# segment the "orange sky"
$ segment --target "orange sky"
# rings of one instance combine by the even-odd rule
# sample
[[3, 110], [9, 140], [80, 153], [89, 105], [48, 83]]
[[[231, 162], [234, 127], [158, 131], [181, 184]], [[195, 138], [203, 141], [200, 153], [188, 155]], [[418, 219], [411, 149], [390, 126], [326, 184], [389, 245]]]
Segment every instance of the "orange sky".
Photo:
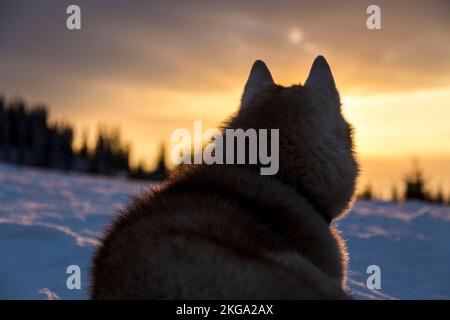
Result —
[[[236, 110], [250, 66], [255, 59], [265, 59], [277, 83], [285, 85], [304, 82], [314, 56], [321, 54], [326, 57], [332, 68], [343, 102], [344, 113], [356, 128], [357, 149], [363, 162], [362, 184], [378, 180], [385, 190], [395, 174], [383, 173], [377, 161], [388, 160], [403, 161], [394, 170], [406, 170], [412, 157], [420, 158], [437, 183], [447, 184], [450, 180], [445, 164], [450, 157], [450, 77], [450, 7], [447, 1], [379, 1], [382, 17], [382, 30], [368, 30], [365, 25], [367, 1], [345, 1], [336, 6], [336, 1], [226, 1], [193, 1], [189, 3], [137, 1], [127, 6], [125, 1], [78, 1], [82, 14], [82, 31], [68, 31], [65, 27], [67, 1], [6, 1], [0, 5], [0, 93], [10, 98], [20, 96], [32, 103], [44, 103], [49, 106], [53, 119], [66, 120], [75, 125], [79, 138], [82, 128], [89, 128], [93, 135], [99, 123], [120, 126], [124, 138], [133, 143], [133, 161], [143, 158], [151, 166], [160, 141], [169, 142], [171, 132], [179, 127], [192, 128], [194, 120], [203, 120], [205, 128], [214, 126]], [[434, 165], [440, 161], [445, 165]]]

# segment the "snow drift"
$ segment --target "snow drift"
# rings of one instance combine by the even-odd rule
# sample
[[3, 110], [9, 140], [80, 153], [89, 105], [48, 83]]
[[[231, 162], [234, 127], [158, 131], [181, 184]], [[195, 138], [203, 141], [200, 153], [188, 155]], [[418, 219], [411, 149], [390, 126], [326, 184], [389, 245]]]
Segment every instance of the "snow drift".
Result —
[[[0, 299], [84, 299], [88, 297], [90, 261], [100, 234], [120, 206], [126, 203], [130, 196], [153, 185], [119, 179], [95, 177], [16, 167], [0, 163]], [[450, 208], [416, 202], [399, 204], [369, 201], [358, 201], [351, 212], [337, 223], [347, 243], [350, 255], [349, 288], [358, 299], [450, 299]], [[69, 290], [66, 285], [66, 270], [69, 265], [78, 265], [81, 269], [81, 290]], [[368, 265], [378, 265], [381, 269], [381, 290], [369, 290], [366, 285]]]

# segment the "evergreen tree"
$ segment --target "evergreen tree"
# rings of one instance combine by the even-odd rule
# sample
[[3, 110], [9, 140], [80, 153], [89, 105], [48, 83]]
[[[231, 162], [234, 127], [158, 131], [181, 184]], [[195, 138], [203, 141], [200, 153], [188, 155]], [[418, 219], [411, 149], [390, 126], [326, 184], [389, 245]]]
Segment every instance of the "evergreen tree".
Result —
[[49, 123], [47, 107], [43, 106], [28, 108], [21, 99], [6, 103], [4, 98], [0, 95], [0, 160], [21, 165], [27, 165], [65, 170], [70, 170], [107, 175], [126, 175], [143, 179], [162, 180], [167, 176], [167, 170], [164, 160], [164, 149], [162, 145], [158, 163], [154, 171], [148, 172], [141, 163], [137, 170], [132, 170], [129, 164], [131, 145], [122, 142], [119, 129], [109, 129], [105, 127], [100, 127], [96, 139], [94, 148], [91, 150], [88, 145], [88, 135], [84, 132], [81, 146], [79, 150], [74, 150], [73, 143], [74, 137], [73, 128], [65, 123]]
[[427, 193], [425, 186], [425, 179], [422, 170], [416, 164], [412, 171], [406, 176], [405, 181], [405, 189], [404, 200], [415, 200], [428, 201], [430, 198]]
[[442, 188], [440, 185], [437, 190], [436, 194], [433, 199], [432, 199], [434, 203], [441, 204], [445, 204], [445, 200]]
[[165, 149], [164, 144], [162, 144], [160, 150], [157, 164], [155, 169], [150, 174], [150, 179], [153, 180], [158, 181], [162, 181], [166, 178], [168, 174], [168, 170], [165, 163]]
[[371, 184], [368, 184], [363, 191], [359, 196], [360, 199], [365, 200], [372, 200], [373, 198], [373, 193]]

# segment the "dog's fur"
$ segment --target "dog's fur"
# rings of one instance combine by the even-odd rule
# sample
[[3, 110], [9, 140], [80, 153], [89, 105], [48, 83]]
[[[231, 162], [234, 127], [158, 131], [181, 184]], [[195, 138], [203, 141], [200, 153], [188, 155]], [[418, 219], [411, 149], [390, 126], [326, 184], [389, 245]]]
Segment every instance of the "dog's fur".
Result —
[[200, 165], [180, 166], [160, 188], [139, 196], [122, 212], [108, 230], [94, 260], [93, 270], [92, 299], [128, 298], [133, 299], [302, 299], [345, 299], [349, 297], [345, 291], [347, 255], [345, 246], [336, 229], [327, 223], [325, 217], [336, 218], [347, 210], [352, 199], [358, 168], [354, 157], [351, 128], [341, 115], [339, 96], [329, 67], [323, 56], [315, 59], [305, 86], [297, 85], [287, 88], [275, 85], [269, 71], [262, 61], [255, 62], [246, 85], [240, 110], [226, 128], [280, 129], [280, 170], [275, 176], [261, 176], [257, 166], [241, 165]]

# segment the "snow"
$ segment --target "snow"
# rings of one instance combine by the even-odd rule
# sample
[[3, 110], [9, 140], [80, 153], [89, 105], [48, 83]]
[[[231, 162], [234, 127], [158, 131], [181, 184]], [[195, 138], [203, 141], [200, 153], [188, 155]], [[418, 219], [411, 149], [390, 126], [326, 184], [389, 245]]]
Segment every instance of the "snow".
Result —
[[[114, 178], [104, 178], [17, 167], [0, 163], [0, 299], [84, 299], [88, 298], [90, 261], [101, 232], [111, 219], [112, 215], [134, 194], [152, 185]], [[350, 255], [348, 287], [357, 299], [450, 299], [450, 208], [416, 202], [399, 204], [371, 201], [358, 201], [346, 217], [336, 222], [347, 244]], [[367, 274], [366, 270], [369, 265], [378, 265], [381, 269], [381, 290], [368, 289], [366, 285]], [[69, 290], [66, 285], [67, 277], [66, 270], [69, 265], [78, 265], [81, 269], [81, 289]]]
[[341, 221], [337, 222], [346, 240], [350, 255], [350, 288], [359, 293], [361, 298], [367, 295], [378, 296], [380, 292], [369, 290], [364, 285], [367, 278], [366, 270], [369, 265], [378, 265], [381, 269], [381, 292], [388, 297], [399, 299], [450, 299], [450, 207], [426, 204], [418, 202], [408, 202], [401, 204], [395, 204], [386, 202], [364, 201], [358, 201], [354, 207], [351, 213]]

